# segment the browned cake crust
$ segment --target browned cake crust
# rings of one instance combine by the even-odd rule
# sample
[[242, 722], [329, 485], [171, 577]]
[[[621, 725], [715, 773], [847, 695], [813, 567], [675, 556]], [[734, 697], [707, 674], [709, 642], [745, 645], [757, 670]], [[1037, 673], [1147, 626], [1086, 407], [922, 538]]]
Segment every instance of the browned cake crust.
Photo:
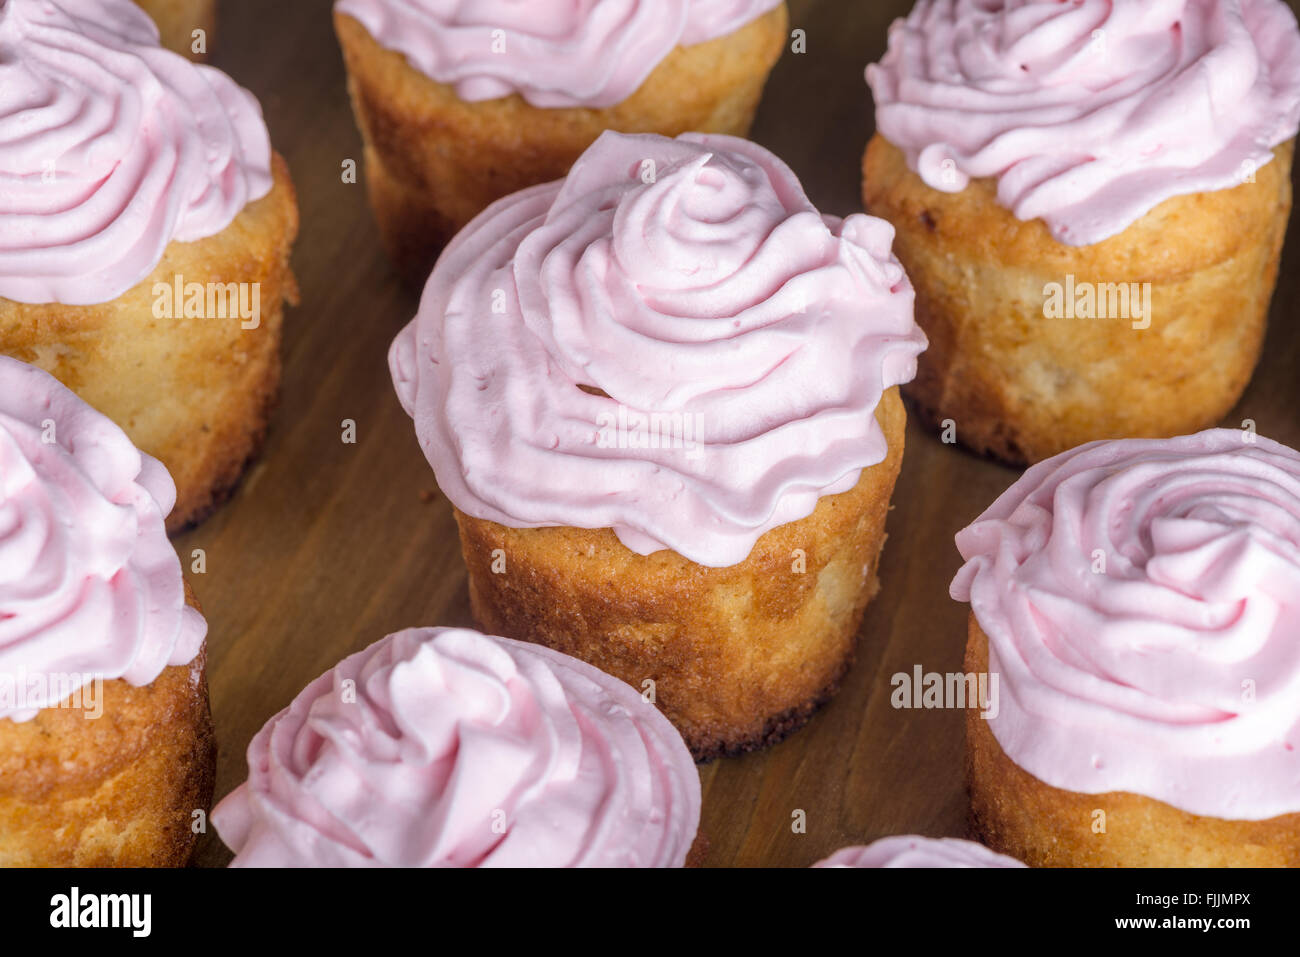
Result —
[[[622, 546], [611, 529], [590, 530], [574, 528], [513, 529], [457, 512], [475, 618], [484, 632], [537, 642], [584, 660], [644, 691], [653, 679], [656, 703], [682, 734], [697, 761], [744, 752], [771, 744], [798, 729], [833, 692], [850, 664], [863, 611], [878, 588], [877, 567], [885, 536], [886, 515], [903, 454], [905, 413], [896, 389], [888, 390], [876, 413], [890, 447], [885, 461], [864, 471], [857, 485], [846, 493], [822, 498], [811, 515], [765, 533], [745, 561], [726, 569], [700, 566], [667, 549], [643, 557]], [[493, 572], [494, 551], [505, 563], [504, 573]]]
[[[163, 461], [175, 481], [179, 497], [166, 525], [173, 532], [206, 517], [228, 494], [261, 444], [280, 379], [280, 337], [284, 303], [297, 301], [297, 290], [288, 259], [298, 227], [297, 203], [286, 165], [278, 153], [274, 159], [275, 184], [270, 194], [248, 205], [222, 233], [193, 243], [170, 243], [153, 274], [112, 302], [97, 305], [23, 304], [0, 298], [0, 352], [43, 368], [120, 426], [139, 448]], [[260, 326], [243, 330], [240, 318], [154, 318], [154, 283], [172, 285], [179, 274], [188, 283], [260, 283]]]
[[207, 48], [210, 53], [216, 22], [216, 0], [136, 0], [137, 4], [151, 16], [159, 29], [162, 45], [193, 60], [205, 60], [207, 55], [196, 55], [193, 51], [193, 30], [203, 29], [207, 36]]
[[[877, 134], [864, 156], [864, 200], [869, 211], [896, 226], [894, 249], [916, 288], [916, 318], [931, 340], [914, 381], [903, 389], [930, 423], [953, 419], [960, 444], [1017, 465], [1035, 462], [1088, 441], [1122, 437], [1166, 437], [1215, 425], [1239, 399], [1257, 363], [1291, 203], [1292, 141], [1276, 149], [1274, 161], [1257, 170], [1256, 181], [1232, 189], [1170, 198], [1118, 235], [1091, 246], [1073, 247], [1054, 241], [1041, 219], [1022, 223], [996, 201], [996, 182], [976, 179], [959, 194], [933, 190], [907, 167], [903, 153]], [[1131, 319], [1044, 318], [1044, 287], [1068, 276], [1091, 283], [1151, 283], [1151, 328], [1135, 330]]]
[[692, 869], [704, 867], [712, 843], [703, 832], [698, 832], [687, 854], [683, 867]]
[[214, 785], [216, 744], [210, 715], [204, 651], [192, 664], [168, 668], [149, 686], [137, 688], [120, 679], [103, 682], [102, 716], [89, 720], [82, 709], [48, 708], [26, 723], [0, 719], [0, 866], [56, 867], [77, 866], [183, 866], [188, 863], [198, 838], [193, 828], [195, 811], [209, 812]]
[[356, 19], [336, 13], [335, 24], [346, 63], [353, 106], [365, 145], [365, 167], [371, 202], [389, 254], [408, 280], [424, 283], [444, 242], [493, 201], [529, 186], [562, 178], [579, 155], [607, 128], [629, 133], [652, 132], [672, 136], [691, 131], [747, 135], [769, 73], [785, 46], [787, 20], [784, 4], [731, 34], [695, 46], [675, 48], [631, 97], [608, 109], [539, 109], [517, 95], [478, 103], [463, 102], [450, 86], [437, 83], [411, 66], [402, 54], [383, 48]]
[[[1259, 821], [1240, 821], [1192, 815], [1155, 799], [1131, 793], [1084, 794], [1051, 787], [1021, 768], [1005, 754], [977, 708], [966, 711], [967, 767], [972, 835], [995, 850], [1037, 867], [1300, 867], [1300, 813]], [[987, 670], [988, 639], [971, 614], [965, 664], [968, 674]], [[1093, 832], [1098, 811], [1104, 812], [1104, 833]]]

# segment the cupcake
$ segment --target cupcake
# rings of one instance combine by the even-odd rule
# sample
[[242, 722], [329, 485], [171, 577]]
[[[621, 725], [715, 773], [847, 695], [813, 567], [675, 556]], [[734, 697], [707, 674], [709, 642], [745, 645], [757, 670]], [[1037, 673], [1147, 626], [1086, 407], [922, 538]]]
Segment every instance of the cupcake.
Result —
[[177, 505], [167, 522], [172, 531], [204, 516], [232, 487], [260, 443], [280, 377], [279, 343], [283, 304], [297, 295], [287, 257], [297, 229], [297, 208], [286, 166], [271, 150], [257, 101], [223, 74], [161, 49], [147, 16], [127, 0], [2, 0], [0, 9], [0, 147], [0, 353], [41, 366], [122, 427], [140, 449], [164, 462], [177, 486]]
[[[208, 46], [211, 42], [216, 20], [216, 0], [134, 0], [151, 16], [159, 31], [162, 45], [175, 52], [197, 60], [205, 59]], [[199, 52], [195, 51], [195, 31], [202, 30], [204, 38], [203, 49]]]
[[334, 20], [349, 75], [352, 102], [364, 142], [365, 169], [371, 203], [390, 256], [408, 277], [423, 284], [442, 244], [492, 202], [527, 187], [563, 177], [576, 159], [604, 130], [671, 135], [692, 131], [746, 136], [767, 78], [786, 41], [787, 15], [782, 0], [540, 0], [483, 6], [461, 0], [337, 0]]
[[1214, 430], [1170, 440], [1138, 439], [1093, 443], [1035, 465], [956, 540], [966, 563], [952, 585], [953, 598], [971, 603], [966, 669], [999, 675], [999, 708], [987, 721], [971, 710], [967, 716], [969, 778], [974, 832], [990, 847], [1036, 866], [1300, 866], [1300, 499], [1300, 453], [1240, 430]]
[[667, 867], [684, 865], [698, 826], [701, 796], [698, 774], [677, 732], [637, 691], [596, 669], [548, 649], [459, 629], [410, 629], [386, 637], [317, 679], [257, 734], [248, 750], [249, 778], [213, 810], [213, 825], [236, 854], [232, 867]]
[[911, 378], [925, 338], [912, 319], [912, 291], [890, 248], [889, 224], [859, 214], [842, 221], [817, 214], [790, 169], [753, 142], [722, 136], [687, 134], [676, 138], [603, 133], [564, 181], [535, 187], [498, 202], [455, 237], [430, 277], [416, 317], [395, 341], [389, 359], [398, 395], [459, 523], [474, 616], [484, 631], [541, 643], [589, 662], [652, 696], [700, 759], [762, 747], [798, 727], [832, 694], [850, 662], [863, 609], [874, 593], [889, 501], [902, 458], [905, 415], [895, 386]]
[[163, 521], [176, 495], [164, 467], [136, 449], [122, 431], [41, 370], [0, 355], [0, 866], [181, 866], [188, 861], [196, 839], [194, 825], [211, 801], [215, 753], [204, 668], [206, 627], [183, 581], [179, 559], [167, 539]]
[[1195, 0], [1114, 4], [1106, 0], [995, 2], [920, 0], [910, 15], [890, 28], [888, 51], [866, 74], [876, 102], [876, 131], [863, 160], [866, 208], [896, 226], [896, 251], [917, 291], [916, 317], [932, 342], [908, 391], [925, 419], [945, 425], [966, 447], [1021, 466], [1098, 438], [1169, 437], [1218, 423], [1240, 397], [1258, 359], [1290, 207], [1293, 141], [1300, 118], [1300, 36], [1293, 13], [1279, 0]]
[[993, 852], [981, 845], [970, 841], [950, 838], [937, 839], [914, 836], [893, 836], [878, 840], [870, 845], [846, 847], [814, 865], [818, 868], [1022, 868], [1026, 866], [1022, 862]]

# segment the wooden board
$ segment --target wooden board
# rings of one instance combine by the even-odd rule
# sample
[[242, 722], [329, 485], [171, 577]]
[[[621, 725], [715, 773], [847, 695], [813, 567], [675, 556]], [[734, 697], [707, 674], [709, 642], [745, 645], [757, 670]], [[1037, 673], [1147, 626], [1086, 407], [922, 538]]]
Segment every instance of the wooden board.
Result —
[[[283, 394], [264, 452], [228, 506], [176, 542], [187, 565], [193, 549], [205, 550], [206, 574], [190, 576], [210, 622], [210, 679], [220, 752], [217, 793], [221, 797], [246, 777], [245, 748], [252, 735], [306, 684], [348, 654], [403, 626], [472, 624], [452, 514], [416, 444], [412, 425], [395, 399], [385, 362], [389, 342], [416, 311], [416, 292], [403, 288], [382, 254], [362, 186], [343, 183], [343, 161], [360, 158], [360, 143], [349, 108], [341, 60], [325, 2], [225, 0], [213, 61], [260, 97], [275, 145], [289, 160], [302, 206], [302, 234], [293, 259], [304, 297], [287, 321]], [[801, 732], [766, 752], [701, 767], [709, 865], [808, 865], [841, 846], [899, 832], [963, 836], [965, 825], [960, 712], [893, 710], [889, 677], [900, 671], [960, 671], [967, 609], [947, 598], [948, 583], [960, 563], [951, 538], [1016, 477], [1014, 472], [945, 446], [912, 424], [890, 521], [879, 596], [869, 608], [860, 636], [857, 662], [837, 698]], [[862, 68], [883, 53], [888, 22], [910, 8], [910, 0], [792, 0], [792, 26], [806, 31], [807, 53], [785, 55], [772, 76], [752, 137], [790, 163], [821, 210], [842, 215], [859, 210], [859, 162], [871, 128], [871, 106]], [[1261, 433], [1300, 447], [1297, 307], [1300, 236], [1292, 227], [1262, 365], [1229, 425], [1252, 417]], [[223, 865], [230, 855], [211, 832], [200, 849], [199, 864]], [[342, 442], [343, 421], [356, 422], [357, 443]], [[806, 833], [795, 833], [791, 821], [804, 811]]]

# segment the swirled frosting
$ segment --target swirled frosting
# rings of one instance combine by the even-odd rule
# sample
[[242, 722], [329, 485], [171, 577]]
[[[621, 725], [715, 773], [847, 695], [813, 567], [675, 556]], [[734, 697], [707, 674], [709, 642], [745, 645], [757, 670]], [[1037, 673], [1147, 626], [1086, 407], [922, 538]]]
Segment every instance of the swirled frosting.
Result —
[[221, 838], [237, 853], [232, 866], [393, 866], [402, 867], [546, 866], [681, 866], [695, 837], [701, 802], [698, 774], [683, 741], [667, 719], [631, 687], [585, 663], [542, 647], [457, 629], [410, 629], [389, 636], [343, 662], [310, 685], [255, 736], [248, 750], [249, 778], [212, 812]]
[[893, 227], [872, 217], [822, 218], [810, 204], [792, 172], [765, 149], [742, 139], [689, 134], [676, 139], [605, 133], [576, 163], [567, 180], [526, 190], [497, 202], [462, 231], [444, 252], [427, 285], [417, 314], [389, 353], [394, 382], [445, 495], [463, 512], [512, 527], [563, 526], [614, 529], [623, 544], [642, 555], [667, 547], [702, 565], [727, 566], [743, 561], [763, 532], [810, 514], [820, 496], [846, 491], [887, 453], [885, 437], [873, 415], [884, 390], [911, 379], [926, 339], [913, 320], [913, 289], [890, 251]]
[[1034, 466], [956, 539], [966, 563], [951, 586], [954, 599], [967, 601], [989, 641], [989, 670], [1000, 675], [1000, 707], [989, 728], [1014, 763], [1051, 786], [1082, 793], [1127, 792], [1149, 796], [1193, 814], [1258, 821], [1300, 809], [1300, 455], [1285, 446], [1241, 431], [1214, 430], [1170, 440], [1125, 440], [1087, 444]]
[[404, 54], [413, 67], [438, 82], [452, 85], [461, 99], [472, 102], [519, 94], [536, 108], [609, 107], [631, 96], [672, 49], [725, 36], [781, 4], [782, 0], [466, 0], [336, 0], [336, 10], [357, 19], [382, 46]]
[[903, 151], [913, 169], [934, 189], [960, 192], [972, 177], [996, 177], [998, 201], [1022, 220], [1043, 219], [1058, 242], [1085, 246], [1117, 234], [1167, 198], [1237, 186], [1272, 157], [1271, 148], [1294, 136], [1300, 123], [1300, 35], [1293, 12], [1280, 0], [1147, 0], [1143, 2], [1028, 0], [919, 0], [909, 16], [891, 25], [887, 52], [880, 63], [867, 68], [879, 133]]
[[875, 841], [871, 845], [846, 847], [814, 865], [819, 868], [1022, 868], [1027, 866], [1013, 858], [998, 854], [978, 843], [950, 838], [937, 839], [914, 836], [892, 836]]
[[271, 185], [269, 138], [256, 100], [222, 73], [161, 49], [153, 21], [130, 0], [3, 0], [0, 4], [0, 297], [27, 303], [91, 304], [111, 301], [147, 277], [159, 263], [169, 242], [198, 240], [224, 230], [248, 202], [267, 194]]
[[[166, 667], [188, 664], [200, 652], [207, 629], [203, 618], [186, 603], [179, 558], [165, 535], [164, 520], [175, 501], [175, 488], [163, 465], [138, 451], [120, 429], [40, 369], [0, 355], [0, 675], [11, 691], [0, 705], [0, 717], [25, 722], [90, 680], [122, 678], [137, 687], [151, 683]], [[59, 700], [49, 698], [59, 688]]]

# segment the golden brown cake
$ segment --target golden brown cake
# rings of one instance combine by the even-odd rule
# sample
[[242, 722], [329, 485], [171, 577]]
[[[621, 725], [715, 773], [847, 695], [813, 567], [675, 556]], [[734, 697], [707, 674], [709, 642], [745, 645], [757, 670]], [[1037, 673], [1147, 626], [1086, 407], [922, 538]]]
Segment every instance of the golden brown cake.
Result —
[[[703, 567], [667, 550], [641, 556], [622, 545], [611, 529], [550, 528], [514, 529], [457, 512], [475, 620], [484, 631], [521, 636], [587, 661], [641, 690], [653, 680], [656, 703], [685, 737], [698, 760], [745, 752], [773, 744], [804, 725], [816, 709], [832, 697], [853, 660], [857, 634], [867, 604], [879, 589], [878, 570], [890, 500], [904, 453], [905, 412], [895, 388], [883, 397], [876, 415], [890, 448], [886, 460], [865, 470], [853, 490], [820, 499], [813, 514], [765, 533], [744, 561], [726, 568]], [[508, 575], [493, 572], [494, 555], [506, 555]]]
[[[863, 159], [863, 197], [867, 210], [895, 225], [897, 254], [915, 287], [917, 320], [931, 339], [915, 380], [904, 389], [922, 416], [960, 444], [1015, 465], [1033, 463], [1090, 440], [1126, 437], [1166, 437], [1207, 428], [1224, 418], [1243, 393], [1258, 360], [1291, 205], [1291, 164], [1300, 111], [1300, 35], [1293, 13], [1279, 0], [1257, 0], [1224, 13], [1218, 4], [1175, 5], [1144, 13], [1139, 5], [1087, 7], [1033, 0], [1026, 4], [955, 5], [919, 0], [909, 17], [893, 23], [885, 56], [866, 70], [876, 105], [876, 130]], [[1220, 14], [1236, 24], [1235, 32], [1217, 26]]]
[[[147, 12], [158, 27], [163, 46], [173, 51], [199, 61], [204, 60], [210, 50], [216, 23], [216, 0], [134, 0], [137, 4]], [[196, 53], [194, 49], [194, 30], [203, 30], [205, 35], [205, 52]]]
[[[518, 63], [518, 85], [509, 74], [491, 98], [465, 99], [467, 82], [439, 82], [412, 62], [412, 58], [443, 76], [439, 68], [406, 44], [420, 43], [420, 32], [446, 33], [468, 59], [476, 44], [491, 46], [492, 38], [486, 26], [462, 38], [455, 25], [423, 20], [383, 43], [347, 11], [385, 17], [388, 0], [354, 0], [336, 5], [335, 23], [348, 71], [352, 102], [364, 142], [365, 173], [371, 201], [387, 250], [405, 276], [422, 284], [444, 243], [492, 202], [524, 188], [563, 177], [575, 160], [605, 130], [673, 136], [689, 131], [747, 135], [767, 78], [786, 41], [787, 16], [784, 4], [755, 0], [750, 7], [771, 9], [729, 32], [689, 46], [665, 42], [662, 58], [637, 86], [622, 78], [646, 53], [628, 54], [607, 85], [593, 92], [558, 99], [571, 105], [536, 105], [551, 101], [526, 83], [530, 68], [545, 72], [545, 92], [555, 97], [555, 85], [586, 84], [598, 69], [575, 58], [574, 48], [557, 44], [550, 64]], [[650, 33], [668, 28], [666, 11], [653, 17]], [[503, 55], [486, 54], [489, 69], [511, 56], [509, 45]], [[520, 18], [542, 17], [540, 9], [520, 8]], [[526, 28], [519, 24], [499, 32], [505, 38]], [[562, 21], [546, 21], [549, 31]]]
[[475, 619], [485, 631], [540, 643], [596, 665], [639, 689], [673, 721], [698, 759], [769, 745], [799, 727], [830, 697], [851, 661], [862, 612], [875, 591], [889, 502], [903, 454], [905, 415], [896, 387], [911, 377], [924, 339], [912, 318], [912, 291], [890, 248], [889, 225], [865, 216], [823, 219], [806, 199], [794, 174], [769, 152], [743, 139], [688, 134], [676, 139], [604, 133], [564, 180], [524, 191], [498, 203], [453, 240], [432, 274], [417, 316], [389, 353], [395, 386], [443, 492], [457, 511]]
[[[297, 302], [297, 289], [288, 259], [298, 226], [296, 199], [286, 166], [277, 154], [273, 192], [247, 206], [222, 233], [191, 243], [172, 242], [151, 275], [116, 299], [103, 304], [79, 306], [23, 304], [0, 298], [0, 352], [46, 369], [121, 426], [141, 449], [163, 461], [177, 482], [178, 503], [167, 523], [172, 532], [203, 519], [226, 497], [261, 444], [280, 381], [280, 343], [284, 304]], [[154, 318], [155, 284], [171, 285], [178, 274], [188, 283], [254, 282], [260, 286], [262, 312], [258, 329], [243, 329], [241, 319]]]
[[[1131, 436], [1162, 437], [1203, 429], [1223, 419], [1244, 390], [1258, 361], [1290, 208], [1292, 142], [1276, 149], [1276, 161], [1259, 168], [1255, 181], [1228, 190], [1170, 198], [1114, 238], [1076, 248], [1055, 241], [1041, 220], [1021, 221], [998, 203], [994, 180], [973, 180], [960, 194], [931, 189], [908, 167], [901, 152], [877, 134], [869, 144], [863, 167], [866, 209], [896, 226], [895, 249], [917, 291], [916, 318], [931, 341], [914, 381], [904, 387], [920, 415], [938, 430], [951, 418], [960, 444], [1012, 464], [1030, 464], [1090, 440]], [[1101, 318], [1044, 317], [1044, 289], [1057, 283], [1065, 294], [1067, 277], [1108, 277], [1149, 284], [1150, 327], [1133, 314]]]
[[0, 355], [0, 512], [7, 517], [0, 530], [0, 771], [0, 866], [180, 866], [187, 863], [200, 833], [206, 831], [215, 770], [215, 748], [205, 669], [207, 628], [166, 534], [164, 520], [176, 494], [164, 467], [135, 448], [121, 430], [40, 369]]
[[[142, 450], [164, 461], [180, 492], [168, 525], [173, 531], [205, 517], [228, 493], [259, 446], [280, 379], [279, 351], [284, 304], [298, 301], [288, 257], [299, 226], [296, 199], [285, 162], [271, 151], [257, 102], [223, 75], [150, 45], [144, 16], [127, 2], [120, 9], [141, 38], [103, 37], [105, 56], [116, 42], [153, 72], [165, 94], [157, 107], [165, 131], [188, 156], [163, 179], [163, 165], [178, 163], [176, 154], [152, 147], [134, 131], [119, 143], [129, 154], [101, 170], [75, 151], [53, 161], [48, 182], [32, 182], [33, 192], [67, 190], [67, 209], [38, 218], [31, 248], [0, 248], [0, 352], [45, 368], [122, 427]], [[94, 208], [125, 191], [148, 217], [124, 211], [119, 219], [104, 223]], [[82, 90], [87, 99], [135, 97], [137, 90], [117, 88], [106, 72], [103, 90]], [[33, 73], [59, 83], [58, 63], [40, 61], [44, 47], [32, 46]], [[128, 170], [141, 163], [158, 166], [157, 175], [137, 182]], [[0, 226], [31, 198], [19, 195], [12, 211], [0, 206]], [[203, 191], [187, 205], [174, 197]], [[0, 118], [9, 107], [0, 89]]]
[[[1300, 867], [1300, 812], [1259, 820], [1231, 820], [1188, 813], [1161, 801], [1131, 792], [1084, 794], [1052, 787], [1022, 769], [1004, 753], [978, 708], [966, 711], [967, 749], [966, 772], [971, 803], [970, 818], [973, 835], [993, 849], [1039, 867]], [[972, 615], [965, 662], [967, 673], [981, 673], [987, 669], [987, 639]], [[1105, 832], [1095, 830], [1104, 820]]]
[[187, 865], [206, 821], [203, 817], [211, 805], [215, 775], [216, 742], [210, 716], [204, 655], [189, 665], [169, 668], [149, 686], [137, 688], [120, 679], [103, 683], [103, 720], [91, 720], [69, 706], [46, 709], [26, 724], [0, 720], [0, 867], [178, 867]]
[[966, 563], [952, 585], [953, 598], [971, 602], [965, 673], [987, 676], [988, 699], [966, 712], [967, 769], [973, 837], [1032, 866], [1185, 867], [1300, 866], [1300, 701], [1294, 693], [1300, 672], [1295, 606], [1300, 569], [1300, 453], [1252, 433], [1224, 429], [1168, 440], [1135, 439], [1093, 443], [1037, 464], [956, 539]]

